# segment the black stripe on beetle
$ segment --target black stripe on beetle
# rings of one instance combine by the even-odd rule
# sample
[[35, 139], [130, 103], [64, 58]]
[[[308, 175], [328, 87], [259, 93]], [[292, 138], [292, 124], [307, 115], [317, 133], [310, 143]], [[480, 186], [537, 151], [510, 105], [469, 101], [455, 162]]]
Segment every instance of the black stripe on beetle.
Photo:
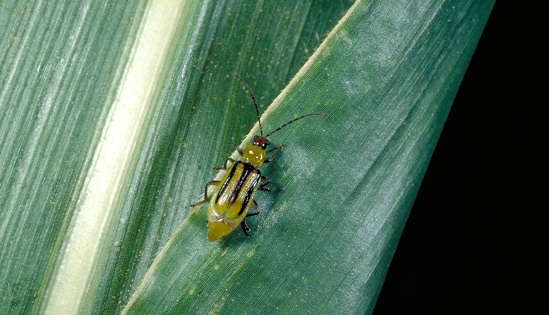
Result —
[[[231, 206], [234, 202], [239, 194], [241, 189], [243, 185], [246, 181], [251, 172], [254, 168], [250, 165], [240, 161], [235, 165], [236, 169], [238, 167], [242, 167], [242, 173], [238, 179], [236, 184], [233, 190], [230, 192], [228, 200], [228, 205]], [[227, 181], [233, 180], [228, 178], [227, 177]]]
[[243, 163], [240, 161], [236, 162], [231, 168], [229, 176], [228, 175], [227, 179], [222, 185], [218, 194], [217, 195], [216, 199], [216, 203], [219, 203], [219, 199], [224, 193], [228, 185], [233, 177], [235, 172], [236, 172], [237, 167], [236, 167], [239, 163]]
[[261, 174], [259, 170], [255, 168], [251, 165], [245, 164], [254, 169], [251, 173], [255, 173], [258, 175], [254, 177], [254, 181], [250, 184], [247, 191], [246, 191], [242, 206], [238, 214], [241, 215], [243, 212], [247, 207], [253, 193], [261, 177]]

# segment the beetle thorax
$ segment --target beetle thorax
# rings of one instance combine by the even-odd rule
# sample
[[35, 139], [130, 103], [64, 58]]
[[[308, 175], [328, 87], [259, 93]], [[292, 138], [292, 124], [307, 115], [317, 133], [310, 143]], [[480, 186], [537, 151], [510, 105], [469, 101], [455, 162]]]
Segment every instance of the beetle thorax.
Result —
[[266, 153], [264, 149], [259, 146], [255, 144], [250, 144], [252, 145], [249, 145], [244, 149], [242, 154], [242, 158], [244, 162], [249, 163], [253, 165], [257, 168], [259, 167], [265, 162], [266, 158]]

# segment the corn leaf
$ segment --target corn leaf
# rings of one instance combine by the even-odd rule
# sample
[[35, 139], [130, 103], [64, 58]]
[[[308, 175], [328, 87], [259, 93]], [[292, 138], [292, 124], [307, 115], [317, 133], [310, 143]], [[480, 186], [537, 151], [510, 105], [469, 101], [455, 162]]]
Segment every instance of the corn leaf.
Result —
[[[0, 251], [0, 313], [18, 314], [37, 313], [260, 314], [371, 313], [400, 235], [453, 100], [494, 2], [439, 0], [418, 2], [401, 0], [341, 2], [327, 1], [133, 1], [126, 3], [60, 0], [55, 2], [19, 3], [15, 1], [0, 2]], [[263, 131], [268, 132], [305, 113], [323, 113], [327, 116], [308, 117], [273, 134], [269, 141], [285, 148], [276, 152], [278, 160], [260, 169], [270, 180], [271, 191], [255, 195], [262, 213], [247, 220], [254, 236], [246, 237], [239, 230], [215, 243], [206, 241], [206, 207], [186, 207], [200, 199], [206, 183], [223, 172], [212, 171], [230, 155], [238, 157], [230, 143], [248, 144], [259, 131], [251, 98], [233, 73], [241, 75], [251, 87], [260, 106]]]

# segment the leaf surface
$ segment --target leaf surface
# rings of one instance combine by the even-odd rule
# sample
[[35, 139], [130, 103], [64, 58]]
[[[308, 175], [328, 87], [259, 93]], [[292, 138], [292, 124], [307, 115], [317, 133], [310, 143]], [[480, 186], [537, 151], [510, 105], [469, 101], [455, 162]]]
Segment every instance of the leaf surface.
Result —
[[[0, 2], [0, 241], [0, 313], [18, 314], [37, 313], [132, 313], [261, 314], [371, 313], [394, 251], [438, 137], [494, 1], [344, 1], [133, 1], [126, 3], [60, 0], [32, 3]], [[247, 220], [254, 236], [247, 238], [239, 230], [213, 244], [206, 240], [206, 207], [191, 209], [186, 206], [199, 200], [207, 181], [223, 174], [212, 171], [234, 151], [230, 143], [247, 144], [258, 130], [252, 101], [233, 73], [238, 73], [250, 85], [261, 108], [263, 129], [268, 132], [305, 113], [326, 113], [326, 117], [308, 117], [269, 137], [274, 146], [285, 144], [276, 161], [260, 169], [271, 181], [272, 192], [255, 195], [262, 213]]]

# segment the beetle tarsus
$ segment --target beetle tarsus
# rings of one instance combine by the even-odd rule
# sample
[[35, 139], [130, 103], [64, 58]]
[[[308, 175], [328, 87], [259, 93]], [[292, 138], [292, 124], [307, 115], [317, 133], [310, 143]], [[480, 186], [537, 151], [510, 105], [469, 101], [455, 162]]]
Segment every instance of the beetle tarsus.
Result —
[[243, 231], [246, 236], [250, 236], [252, 235], [250, 230], [246, 223], [245, 219], [240, 223], [242, 224], [240, 224]]
[[268, 187], [264, 187], [270, 183], [270, 179], [262, 175], [260, 179], [264, 181], [264, 183], [260, 184], [259, 190], [264, 191], [270, 192], [271, 190], [272, 189]]

